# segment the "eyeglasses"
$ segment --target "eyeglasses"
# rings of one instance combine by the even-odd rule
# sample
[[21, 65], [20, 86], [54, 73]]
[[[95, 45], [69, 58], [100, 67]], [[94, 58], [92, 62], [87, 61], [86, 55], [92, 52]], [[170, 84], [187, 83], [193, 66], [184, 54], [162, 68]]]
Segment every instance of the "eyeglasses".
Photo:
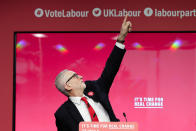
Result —
[[73, 78], [75, 78], [73, 77], [79, 78], [79, 77], [76, 73], [72, 75], [66, 82], [66, 84]]

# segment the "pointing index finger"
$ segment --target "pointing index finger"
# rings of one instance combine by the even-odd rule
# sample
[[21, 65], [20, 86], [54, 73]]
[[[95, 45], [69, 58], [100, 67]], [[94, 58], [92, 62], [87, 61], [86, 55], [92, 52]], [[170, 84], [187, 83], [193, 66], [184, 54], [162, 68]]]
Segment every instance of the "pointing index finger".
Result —
[[128, 14], [127, 13], [124, 19], [123, 22], [124, 24], [127, 20]]

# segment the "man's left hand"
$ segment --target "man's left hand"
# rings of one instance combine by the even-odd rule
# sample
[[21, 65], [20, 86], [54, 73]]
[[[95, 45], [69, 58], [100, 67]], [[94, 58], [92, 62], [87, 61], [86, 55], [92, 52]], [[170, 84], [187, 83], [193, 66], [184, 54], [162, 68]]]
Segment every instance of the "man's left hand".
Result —
[[125, 38], [129, 31], [130, 32], [132, 29], [132, 25], [130, 21], [127, 21], [128, 14], [127, 14], [124, 19], [121, 27], [120, 33], [117, 39], [120, 41], [124, 41]]

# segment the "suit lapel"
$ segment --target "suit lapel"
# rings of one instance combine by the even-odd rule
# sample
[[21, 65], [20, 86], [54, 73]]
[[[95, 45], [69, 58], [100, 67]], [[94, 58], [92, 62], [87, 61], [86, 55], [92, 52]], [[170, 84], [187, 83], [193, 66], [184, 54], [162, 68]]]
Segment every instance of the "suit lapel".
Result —
[[[93, 99], [94, 101], [99, 102], [100, 102], [106, 111], [107, 111], [111, 121], [120, 121], [115, 117], [115, 113], [114, 115], [111, 105], [109, 101], [108, 95], [104, 93], [101, 93], [103, 92], [99, 89], [101, 89], [95, 82], [91, 81], [85, 81], [86, 87], [85, 91], [84, 89], [84, 94], [89, 97]], [[90, 95], [89, 92], [93, 92], [93, 95]]]
[[68, 110], [71, 115], [73, 118], [74, 119], [78, 122], [84, 121], [81, 115], [76, 107], [70, 100], [69, 98], [68, 100], [68, 104], [69, 102], [68, 106]]

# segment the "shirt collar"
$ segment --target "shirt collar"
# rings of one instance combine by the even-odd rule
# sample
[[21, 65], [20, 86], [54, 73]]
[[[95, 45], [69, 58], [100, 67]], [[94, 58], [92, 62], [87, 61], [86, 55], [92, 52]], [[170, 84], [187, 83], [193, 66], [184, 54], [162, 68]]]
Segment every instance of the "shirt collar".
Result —
[[87, 96], [83, 94], [83, 96], [81, 97], [72, 97], [74, 96], [71, 97], [70, 95], [69, 99], [75, 104], [76, 104], [80, 105], [81, 103], [81, 99], [82, 97], [86, 97], [88, 101], [88, 97]]

